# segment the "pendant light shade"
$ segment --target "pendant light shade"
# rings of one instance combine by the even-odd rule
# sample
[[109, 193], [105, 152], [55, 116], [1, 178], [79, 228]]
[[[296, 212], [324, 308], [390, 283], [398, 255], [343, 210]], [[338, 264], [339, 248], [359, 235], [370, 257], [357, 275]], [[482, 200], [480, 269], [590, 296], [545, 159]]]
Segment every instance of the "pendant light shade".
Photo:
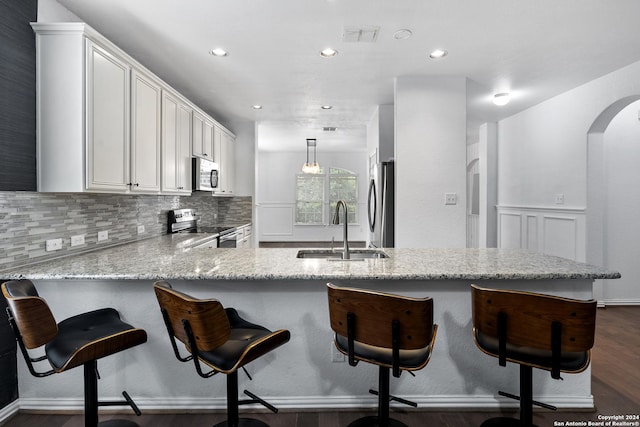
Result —
[[[307, 158], [305, 162], [302, 167], [302, 172], [307, 173], [316, 174], [320, 172], [320, 167], [316, 159], [316, 139], [306, 139], [307, 147]], [[311, 146], [313, 149], [313, 162], [310, 162], [309, 154]]]

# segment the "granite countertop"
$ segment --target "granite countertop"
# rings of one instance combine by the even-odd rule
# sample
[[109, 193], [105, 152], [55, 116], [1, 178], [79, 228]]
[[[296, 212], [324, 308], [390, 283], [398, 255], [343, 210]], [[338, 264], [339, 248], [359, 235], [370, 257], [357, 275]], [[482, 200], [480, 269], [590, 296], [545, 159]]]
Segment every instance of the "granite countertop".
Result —
[[358, 261], [328, 261], [324, 259], [296, 259], [297, 249], [261, 248], [189, 248], [199, 237], [193, 234], [173, 234], [94, 251], [80, 255], [66, 257], [29, 266], [18, 267], [0, 272], [4, 280], [26, 278], [36, 280], [75, 279], [142, 280], [174, 279], [179, 280], [239, 280], [252, 281], [273, 280], [384, 279], [407, 280], [474, 280], [563, 279], [613, 279], [621, 277], [619, 273], [562, 258], [521, 250], [495, 249], [385, 249], [390, 258]]

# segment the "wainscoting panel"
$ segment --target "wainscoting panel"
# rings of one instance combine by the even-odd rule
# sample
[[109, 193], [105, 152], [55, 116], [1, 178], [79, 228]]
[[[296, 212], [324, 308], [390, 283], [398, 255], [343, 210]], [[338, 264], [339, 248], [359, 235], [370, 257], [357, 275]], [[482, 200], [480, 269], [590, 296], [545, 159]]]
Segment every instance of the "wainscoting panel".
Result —
[[498, 212], [499, 230], [498, 242], [500, 248], [523, 248], [522, 215], [518, 213], [504, 212]]
[[293, 235], [294, 213], [294, 208], [293, 204], [286, 204], [261, 204], [259, 208], [259, 217], [261, 222], [260, 227], [260, 235], [274, 237], [291, 236]]
[[539, 250], [538, 233], [538, 219], [536, 215], [530, 214], [526, 214], [526, 222], [527, 240], [526, 249], [536, 252]]
[[577, 233], [577, 219], [574, 217], [561, 217], [557, 216], [543, 215], [542, 219], [543, 223], [544, 241], [544, 247], [543, 252], [549, 254], [571, 259], [576, 259], [577, 255], [576, 237]]
[[566, 258], [582, 262], [586, 261], [586, 214], [583, 208], [526, 207], [517, 206], [498, 206], [498, 240], [500, 248], [520, 248]]

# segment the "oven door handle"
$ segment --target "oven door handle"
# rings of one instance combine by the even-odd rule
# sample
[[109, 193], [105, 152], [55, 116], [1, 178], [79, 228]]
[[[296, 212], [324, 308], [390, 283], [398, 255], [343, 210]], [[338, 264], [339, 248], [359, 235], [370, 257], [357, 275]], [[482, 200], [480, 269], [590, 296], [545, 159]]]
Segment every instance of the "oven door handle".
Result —
[[233, 231], [235, 232], [228, 233], [220, 236], [220, 241], [237, 240], [237, 238], [239, 234], [237, 231]]

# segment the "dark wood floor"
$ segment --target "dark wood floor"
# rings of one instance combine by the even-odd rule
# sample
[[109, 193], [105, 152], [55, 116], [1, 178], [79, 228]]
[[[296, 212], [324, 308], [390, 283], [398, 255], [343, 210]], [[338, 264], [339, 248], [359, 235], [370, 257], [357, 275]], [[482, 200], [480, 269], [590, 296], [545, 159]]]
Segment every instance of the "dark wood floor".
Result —
[[[554, 412], [543, 410], [534, 412], [534, 421], [538, 427], [553, 427], [555, 422], [580, 422], [597, 421], [599, 415], [640, 415], [640, 307], [611, 307], [598, 310], [596, 343], [592, 355], [592, 389], [597, 407], [595, 411], [583, 412], [562, 411]], [[419, 427], [425, 426], [450, 427], [478, 426], [486, 419], [500, 414], [496, 412], [413, 410], [393, 407], [392, 416], [410, 426]], [[334, 427], [345, 426], [365, 412], [326, 411], [318, 412], [281, 412], [277, 414], [258, 413], [251, 416], [262, 420], [274, 427]], [[160, 427], [211, 426], [225, 419], [225, 413], [187, 414], [145, 414], [140, 417], [103, 415], [100, 419], [123, 418], [132, 419], [142, 427]], [[4, 427], [83, 427], [82, 415], [53, 415], [20, 413], [5, 423]]]

